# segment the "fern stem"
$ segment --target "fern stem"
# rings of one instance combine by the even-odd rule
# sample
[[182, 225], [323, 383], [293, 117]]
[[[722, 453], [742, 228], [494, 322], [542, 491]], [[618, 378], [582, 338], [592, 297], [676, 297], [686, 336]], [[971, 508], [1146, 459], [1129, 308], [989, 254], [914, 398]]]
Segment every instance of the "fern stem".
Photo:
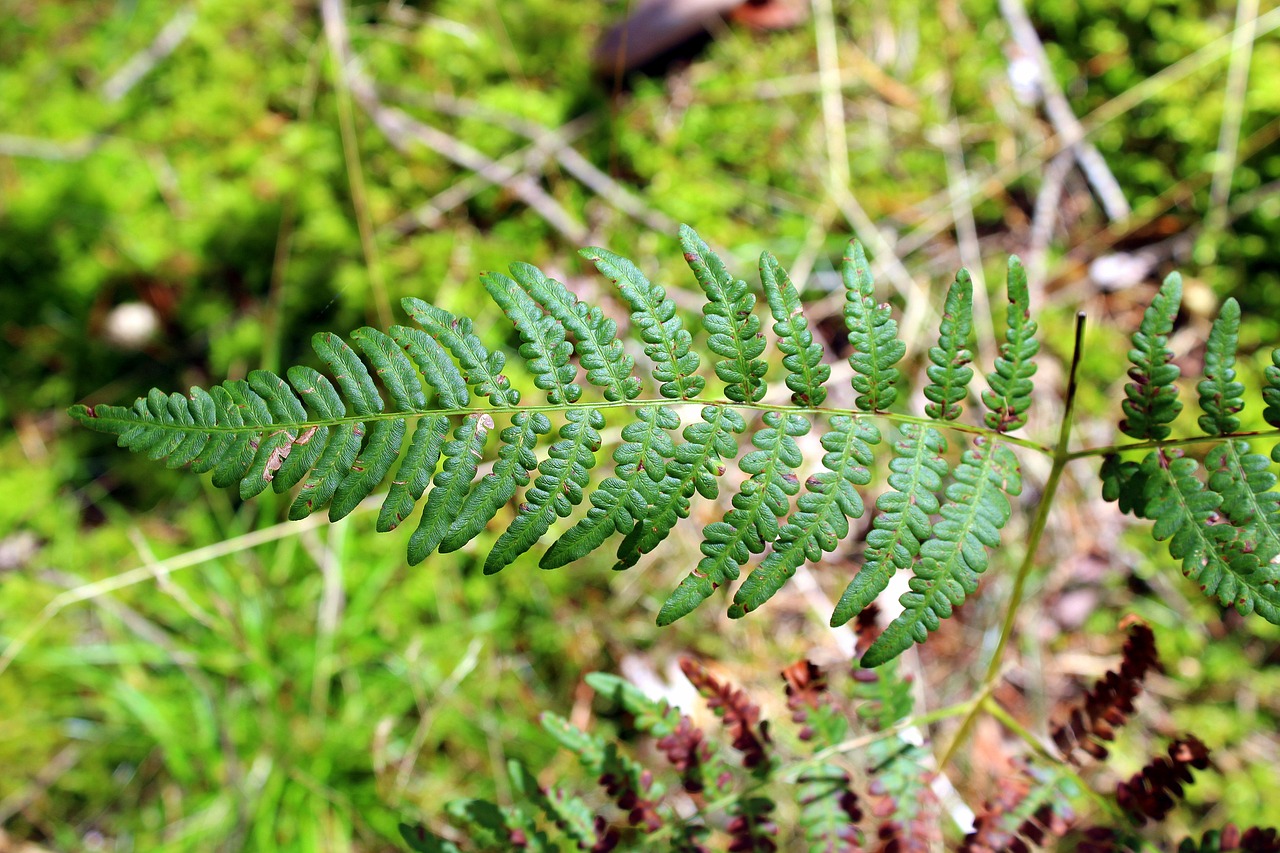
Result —
[[[1078, 312], [1076, 318], [1074, 344], [1066, 394], [1065, 406], [1051, 469], [1039, 501], [1038, 508], [1029, 533], [1023, 559], [1017, 572], [997, 644], [988, 665], [980, 695], [989, 693], [1002, 671], [1002, 658], [1013, 632], [1019, 608], [1024, 595], [1026, 582], [1034, 565], [1039, 544], [1047, 525], [1048, 518], [1063, 471], [1071, 458], [1068, 449], [1078, 388], [1078, 370], [1081, 359], [1086, 320], [1085, 312]], [[964, 720], [940, 762], [940, 766], [945, 767], [961, 744], [967, 739], [980, 708], [976, 703]]]
[[[741, 403], [726, 400], [697, 397], [680, 400], [661, 398], [640, 398], [622, 401], [596, 400], [572, 404], [554, 403], [506, 405], [479, 404], [455, 408], [420, 411], [385, 411], [279, 424], [302, 431], [314, 427], [332, 427], [347, 423], [371, 424], [383, 420], [415, 419], [431, 415], [458, 417], [483, 413], [496, 417], [525, 412], [561, 413], [577, 409], [633, 409], [663, 407], [728, 407], [760, 413], [804, 414], [823, 417], [842, 415], [858, 420], [878, 420], [931, 427], [938, 430], [988, 437], [992, 440], [1034, 451], [1048, 457], [1056, 456], [1055, 449], [1033, 440], [1001, 433], [984, 427], [892, 412], [870, 412], [853, 409], [821, 406], [797, 406], [793, 404]], [[232, 426], [210, 425], [200, 427], [203, 433], [263, 433], [263, 427], [256, 425]], [[169, 424], [159, 421], [147, 421], [148, 428], [163, 431], [181, 431], [188, 428], [181, 424]], [[1103, 454], [1105, 448], [1071, 454], [1069, 458]], [[1280, 429], [1236, 436], [1280, 436]], [[1154, 443], [1122, 445], [1120, 449], [1154, 447]], [[1200, 437], [1194, 441], [1219, 440], [1227, 437]], [[1160, 446], [1172, 446], [1179, 442], [1164, 441]]]
[[1085, 448], [1066, 454], [1067, 461], [1098, 456], [1102, 456], [1124, 452], [1188, 446], [1209, 443], [1218, 443], [1234, 440], [1246, 440], [1251, 438], [1280, 439], [1280, 428], [1279, 429], [1257, 430], [1218, 435], [1200, 435], [1175, 439], [1156, 439]]

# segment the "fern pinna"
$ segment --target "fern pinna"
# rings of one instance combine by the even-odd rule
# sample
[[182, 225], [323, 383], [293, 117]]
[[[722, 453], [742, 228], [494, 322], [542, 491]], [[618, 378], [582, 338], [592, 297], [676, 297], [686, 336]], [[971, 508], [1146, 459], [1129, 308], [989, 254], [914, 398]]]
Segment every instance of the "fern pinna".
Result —
[[[853, 408], [827, 406], [831, 366], [803, 311], [799, 291], [772, 254], [761, 255], [759, 292], [731, 272], [689, 227], [679, 234], [686, 259], [706, 299], [699, 329], [689, 330], [673, 300], [628, 260], [596, 247], [581, 253], [614, 283], [629, 308], [657, 394], [651, 397], [612, 320], [528, 263], [481, 277], [482, 284], [519, 336], [518, 358], [547, 402], [528, 405], [506, 374], [508, 355], [487, 349], [469, 320], [412, 297], [402, 303], [415, 325], [314, 336], [313, 346], [328, 374], [297, 365], [281, 376], [263, 370], [185, 395], [154, 390], [130, 406], [75, 406], [72, 417], [171, 467], [187, 466], [250, 498], [267, 489], [296, 492], [288, 517], [299, 519], [326, 506], [333, 521], [350, 513], [389, 478], [376, 528], [391, 531], [424, 504], [407, 549], [411, 565], [473, 541], [522, 489], [521, 500], [484, 562], [486, 573], [497, 573], [559, 529], [540, 559], [544, 569], [568, 565], [616, 539], [616, 568], [625, 569], [659, 546], [699, 498], [713, 500], [737, 482], [723, 517], [703, 529], [702, 556], [657, 614], [661, 625], [685, 616], [754, 563], [732, 598], [729, 615], [740, 617], [766, 603], [805, 564], [840, 549], [866, 508], [860, 490], [872, 483], [878, 446], [888, 443], [887, 488], [877, 497], [862, 559], [832, 615], [832, 624], [846, 623], [874, 601], [901, 569], [913, 573], [899, 613], [862, 657], [866, 667], [884, 663], [925, 638], [975, 591], [1023, 485], [1015, 446], [1052, 454], [1054, 467], [1041, 502], [1047, 507], [1062, 467], [1070, 459], [1104, 455], [1105, 493], [1129, 513], [1156, 521], [1154, 532], [1208, 596], [1280, 622], [1280, 501], [1268, 458], [1252, 452], [1240, 427], [1244, 388], [1234, 374], [1240, 309], [1228, 300], [1209, 337], [1199, 395], [1201, 436], [1172, 439], [1180, 373], [1166, 344], [1181, 302], [1178, 277], [1168, 279], [1135, 334], [1121, 428], [1134, 444], [1067, 452], [1068, 417], [1056, 448], [1011, 435], [1027, 423], [1039, 347], [1025, 272], [1015, 256], [1008, 261], [1006, 337], [978, 398], [985, 409], [978, 427], [960, 423], [972, 379], [973, 283], [962, 269], [946, 293], [937, 341], [927, 352], [924, 416], [906, 415], [899, 404], [905, 348], [889, 305], [878, 303], [866, 254], [855, 240], [841, 263]], [[626, 413], [609, 475], [594, 479], [608, 412]], [[1264, 420], [1280, 429], [1280, 356], [1265, 370]], [[818, 429], [822, 469], [801, 478], [805, 463], [798, 439]], [[1184, 446], [1207, 441], [1204, 478]], [[771, 378], [790, 391], [790, 403], [765, 402]], [[1020, 576], [1030, 567], [1044, 524], [1037, 519]], [[769, 377], [769, 340], [781, 353], [782, 376]], [[705, 367], [693, 337], [702, 330], [712, 359]], [[757, 299], [761, 293], [772, 321], [769, 335]], [[735, 459], [741, 478], [723, 476]]]

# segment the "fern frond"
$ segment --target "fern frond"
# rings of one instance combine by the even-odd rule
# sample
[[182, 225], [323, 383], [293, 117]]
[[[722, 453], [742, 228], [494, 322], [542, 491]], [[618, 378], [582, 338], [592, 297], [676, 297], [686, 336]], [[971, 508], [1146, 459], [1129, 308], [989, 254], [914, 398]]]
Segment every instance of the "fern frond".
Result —
[[465, 499], [484, 453], [484, 448], [489, 434], [496, 424], [488, 413], [475, 413], [466, 417], [455, 430], [454, 439], [443, 444], [444, 463], [434, 479], [434, 484], [426, 500], [418, 527], [410, 538], [408, 546], [408, 561], [411, 566], [420, 563], [439, 546], [456, 517], [457, 509]]
[[[1205, 463], [1209, 473], [1208, 487], [1222, 496], [1221, 510], [1236, 531], [1235, 547], [1251, 556], [1264, 566], [1280, 555], [1280, 494], [1270, 490], [1277, 482], [1266, 457], [1252, 453], [1247, 441], [1226, 440], [1210, 451]], [[1228, 435], [1239, 430], [1240, 420], [1236, 415], [1244, 409], [1244, 385], [1235, 380], [1234, 362], [1236, 358], [1240, 320], [1239, 304], [1233, 299], [1227, 299], [1213, 325], [1206, 345], [1205, 378], [1197, 386], [1202, 414], [1199, 419], [1200, 428], [1210, 435]]]
[[763, 377], [767, 371], [767, 364], [759, 358], [765, 347], [760, 320], [753, 312], [756, 300], [745, 281], [734, 279], [717, 255], [687, 226], [681, 226], [680, 237], [686, 260], [708, 299], [703, 308], [704, 325], [709, 334], [708, 347], [723, 358], [714, 365], [716, 374], [726, 385], [725, 393], [729, 400], [740, 403], [754, 403], [763, 398], [765, 391]]
[[757, 777], [766, 778], [773, 766], [767, 725], [761, 721], [761, 709], [743, 690], [726, 681], [721, 681], [695, 660], [683, 657], [680, 661], [681, 670], [707, 702], [709, 708], [721, 719], [732, 740], [732, 746], [743, 754], [743, 767], [754, 772]]
[[729, 851], [759, 851], [759, 853], [770, 853], [778, 849], [774, 839], [778, 832], [778, 827], [771, 815], [777, 805], [768, 797], [744, 797], [734, 801], [728, 810], [730, 817], [726, 830], [730, 836]]
[[966, 837], [957, 853], [1029, 853], [1032, 844], [1043, 845], [1047, 835], [1060, 837], [1070, 829], [1075, 817], [1069, 805], [1071, 798], [1080, 792], [1072, 776], [1057, 768], [1042, 769], [1026, 766], [1018, 762], [1019, 773], [999, 780], [999, 795], [995, 801], [987, 803], [976, 816], [974, 828]]
[[669, 432], [679, 427], [679, 418], [672, 409], [660, 406], [636, 411], [639, 420], [624, 427], [622, 433], [623, 443], [614, 452], [615, 475], [605, 479], [590, 496], [592, 507], [584, 518], [557, 540], [545, 553], [539, 565], [545, 569], [556, 568], [586, 556], [617, 530], [628, 534], [647, 513], [649, 507], [661, 502], [661, 484], [665, 482], [668, 462], [676, 451]]
[[330, 521], [335, 521], [347, 515], [384, 480], [398, 456], [406, 430], [406, 422], [402, 417], [392, 420], [376, 420], [369, 428], [360, 452], [335, 490], [331, 501], [328, 515]]
[[669, 475], [659, 486], [659, 497], [649, 505], [643, 519], [632, 528], [619, 547], [616, 569], [624, 569], [634, 565], [641, 555], [652, 551], [669, 533], [679, 519], [687, 517], [690, 509], [690, 500], [695, 492], [708, 499], [715, 499], [719, 494], [718, 479], [725, 471], [720, 461], [734, 456], [737, 451], [736, 435], [745, 431], [746, 423], [737, 412], [725, 406], [707, 406], [701, 411], [702, 421], [687, 425], [682, 434], [684, 441], [675, 446], [672, 460], [667, 468]]
[[513, 280], [499, 273], [488, 273], [480, 278], [486, 290], [512, 323], [523, 341], [519, 352], [533, 376], [535, 386], [547, 393], [548, 401], [553, 404], [576, 402], [581, 396], [581, 387], [573, 381], [578, 369], [569, 360], [574, 351], [572, 345], [566, 338], [566, 329], [557, 318], [543, 314], [537, 302]]
[[1021, 482], [1018, 461], [1011, 451], [1000, 442], [978, 437], [955, 471], [955, 481], [946, 490], [947, 502], [940, 507], [942, 518], [934, 528], [934, 537], [922, 544], [909, 592], [899, 598], [904, 610], [885, 630], [862, 657], [863, 667], [875, 667], [900, 654], [915, 643], [920, 643], [977, 588], [979, 575], [988, 567], [987, 549], [999, 546], [1000, 531], [1009, 520], [1011, 509], [1008, 497], [1020, 494]]
[[[523, 764], [513, 759], [508, 761], [508, 774], [516, 801], [533, 804], [573, 843], [581, 849], [590, 850], [600, 841], [594, 813], [580, 798], [554, 789], [548, 790], [542, 788], [535, 778]], [[548, 846], [552, 850], [561, 849], [557, 846]]]
[[867, 536], [867, 546], [862, 565], [838, 602], [831, 618], [832, 627], [845, 624], [873, 602], [886, 587], [895, 571], [908, 568], [913, 564], [923, 542], [932, 536], [931, 516], [939, 512], [938, 494], [949, 468], [945, 459], [946, 441], [936, 429], [905, 423], [900, 428], [900, 440], [891, 445], [894, 455], [889, 463], [888, 490], [877, 499], [877, 515]]
[[874, 283], [862, 243], [853, 240], [842, 261], [842, 277], [846, 292], [844, 316], [853, 352], [848, 359], [855, 372], [852, 381], [854, 389], [859, 395], [854, 404], [863, 411], [885, 412], [896, 398], [899, 372], [894, 366], [905, 355], [905, 343], [898, 338], [897, 326], [889, 305], [875, 303]]
[[824, 762], [804, 772], [797, 780], [796, 798], [800, 807], [799, 826], [803, 829], [805, 842], [810, 853], [826, 853], [830, 851], [858, 851], [862, 849], [857, 823], [863, 817], [857, 798], [850, 786], [850, 775], [839, 766]]
[[531, 472], [537, 468], [538, 463], [534, 452], [541, 436], [551, 432], [551, 422], [542, 412], [517, 412], [512, 418], [512, 424], [500, 433], [501, 446], [492, 471], [473, 485], [439, 547], [442, 553], [454, 551], [474, 539], [501, 507], [506, 505], [518, 486], [522, 487], [528, 484]]
[[805, 484], [807, 491], [797, 500], [797, 510], [780, 529], [772, 552], [747, 578], [737, 591], [729, 614], [731, 618], [739, 618], [760, 606], [775, 594], [806, 560], [818, 562], [824, 552], [833, 552], [849, 532], [848, 519], [861, 517], [865, 505], [854, 487], [869, 484], [871, 476], [868, 467], [875, 461], [871, 445], [880, 443], [880, 432], [872, 424], [841, 415], [831, 417], [829, 431], [822, 436], [821, 443], [826, 452], [822, 461], [827, 470], [809, 477]]
[[613, 403], [638, 397], [642, 387], [640, 381], [633, 376], [634, 360], [623, 353], [623, 346], [616, 338], [617, 324], [611, 319], [604, 317], [601, 309], [581, 302], [560, 282], [545, 275], [536, 267], [522, 262], [510, 265], [510, 270], [519, 286], [561, 323], [576, 339], [576, 350], [589, 382], [603, 389], [605, 398]]
[[773, 327], [779, 348], [785, 354], [782, 362], [788, 373], [785, 383], [792, 392], [792, 402], [801, 407], [818, 406], [826, 399], [826, 392], [822, 385], [830, 375], [830, 367], [822, 362], [823, 348], [813, 340], [813, 334], [808, 330], [799, 294], [777, 259], [765, 251], [760, 258], [760, 276], [768, 304], [775, 322]]
[[[871, 814], [881, 820], [876, 832], [883, 849], [932, 849], [930, 845], [940, 841], [932, 814], [936, 808], [937, 799], [930, 785], [932, 775], [923, 765], [927, 755], [924, 749], [899, 735], [876, 739], [869, 744], [866, 753], [866, 772], [873, 780], [869, 788]], [[887, 731], [911, 714], [913, 706], [910, 679], [901, 675], [896, 664], [891, 663], [876, 670], [858, 669], [854, 671], [854, 696], [867, 700], [857, 708], [857, 715], [878, 732]]]
[[1116, 798], [1118, 805], [1140, 825], [1149, 820], [1162, 821], [1174, 808], [1176, 799], [1183, 796], [1184, 786], [1193, 782], [1192, 769], [1204, 770], [1209, 766], [1209, 749], [1192, 734], [1184, 738], [1176, 739], [1167, 748], [1167, 757], [1156, 758], [1128, 780], [1117, 785]]
[[1240, 419], [1234, 416], [1244, 408], [1244, 386], [1235, 380], [1234, 364], [1236, 359], [1240, 324], [1240, 310], [1238, 302], [1230, 297], [1222, 306], [1212, 326], [1206, 345], [1204, 372], [1206, 377], [1197, 384], [1200, 407], [1204, 413], [1198, 419], [1199, 427], [1208, 435], [1226, 435], [1237, 431], [1240, 426]]
[[645, 344], [644, 353], [656, 363], [652, 372], [654, 379], [661, 383], [658, 391], [668, 399], [684, 399], [696, 397], [705, 386], [705, 380], [697, 374], [700, 361], [697, 351], [691, 351], [692, 336], [683, 327], [674, 302], [666, 297], [665, 290], [659, 285], [650, 283], [633, 263], [604, 249], [592, 247], [582, 250], [580, 254], [593, 263], [602, 274], [610, 278], [632, 309], [631, 320], [640, 330], [641, 337]]
[[502, 373], [506, 357], [499, 351], [489, 352], [473, 331], [473, 322], [468, 318], [456, 317], [449, 312], [416, 298], [406, 297], [400, 302], [406, 312], [458, 362], [464, 382], [473, 388], [476, 393], [489, 398], [495, 406], [511, 407], [520, 402], [519, 391], [511, 387], [509, 380]]
[[[1263, 398], [1266, 405], [1263, 414], [1264, 420], [1273, 427], [1280, 427], [1280, 347], [1272, 350], [1272, 364], [1267, 366], [1264, 371], [1264, 376], [1267, 383], [1263, 390]], [[1273, 458], [1277, 455], [1273, 450]]]
[[1125, 385], [1126, 400], [1121, 404], [1126, 418], [1120, 422], [1120, 428], [1127, 435], [1139, 440], [1167, 438], [1172, 430], [1168, 425], [1181, 413], [1182, 405], [1177, 399], [1178, 392], [1175, 383], [1181, 373], [1166, 342], [1181, 304], [1182, 286], [1180, 274], [1172, 273], [1167, 277], [1150, 306], [1146, 309], [1138, 331], [1133, 334], [1133, 346], [1128, 355], [1133, 367], [1128, 371], [1132, 382]]
[[971, 277], [967, 270], [961, 269], [950, 286], [945, 299], [938, 343], [927, 352], [931, 365], [925, 370], [930, 382], [924, 389], [923, 394], [931, 402], [925, 406], [926, 415], [937, 420], [955, 420], [962, 412], [961, 404], [967, 395], [967, 387], [974, 374], [973, 369], [967, 366], [972, 360], [972, 352], [967, 348], [973, 331], [973, 289]]
[[656, 810], [656, 805], [664, 790], [641, 765], [619, 751], [617, 744], [581, 730], [552, 712], [543, 712], [541, 719], [543, 729], [562, 745], [577, 756], [582, 766], [595, 776], [618, 805], [628, 812], [628, 819], [632, 826], [644, 826], [651, 832], [664, 823]]
[[761, 553], [766, 545], [776, 539], [779, 533], [778, 521], [789, 509], [789, 498], [799, 491], [798, 479], [793, 472], [803, 461], [794, 437], [808, 433], [810, 423], [802, 416], [768, 412], [763, 417], [765, 427], [753, 434], [752, 443], [757, 449], [740, 459], [739, 468], [749, 476], [732, 500], [732, 507], [722, 520], [706, 527], [701, 549], [704, 556], [697, 566], [668, 598], [659, 612], [658, 623], [665, 626], [689, 613], [705, 600], [721, 585], [737, 578], [741, 567], [752, 554]]
[[[292, 389], [284, 379], [267, 370], [253, 370], [246, 377], [249, 386], [265, 401], [273, 422], [285, 424], [306, 421], [305, 409]], [[269, 481], [276, 493], [281, 493], [296, 484], [310, 466], [303, 467], [308, 460], [301, 458], [292, 466], [282, 471], [296, 446], [299, 432], [291, 429], [283, 429], [273, 438], [268, 436], [265, 441], [267, 457], [264, 464], [262, 482]], [[191, 432], [166, 459], [166, 464], [176, 467], [176, 463], [185, 458], [192, 458], [199, 442], [191, 441], [200, 434]], [[171, 411], [177, 395], [170, 395]], [[242, 498], [248, 496], [242, 485]], [[260, 445], [259, 454], [264, 451]]]
[[434, 389], [440, 405], [446, 409], [462, 409], [470, 404], [470, 395], [466, 381], [458, 367], [438, 341], [420, 329], [396, 325], [389, 330], [390, 336], [405, 352], [415, 365], [427, 384]]
[[1006, 340], [1002, 346], [993, 371], [987, 375], [990, 391], [984, 393], [982, 398], [989, 411], [985, 417], [985, 423], [989, 428], [1002, 433], [1011, 431], [1025, 425], [1033, 387], [1032, 377], [1038, 369], [1033, 360], [1039, 349], [1039, 343], [1035, 337], [1038, 327], [1030, 318], [1029, 295], [1026, 272], [1017, 256], [1009, 256], [1007, 286], [1008, 301]]
[[540, 475], [526, 494], [518, 515], [497, 541], [485, 562], [485, 574], [492, 574], [500, 571], [535, 545], [556, 518], [568, 516], [581, 501], [589, 480], [589, 472], [595, 463], [595, 453], [600, 447], [602, 440], [598, 430], [604, 427], [604, 417], [596, 408], [573, 408], [566, 413], [567, 423], [559, 429], [560, 440], [551, 446], [548, 457], [539, 466]]
[[1155, 522], [1152, 535], [1158, 540], [1168, 539], [1170, 555], [1182, 561], [1184, 574], [1198, 583], [1205, 596], [1216, 597], [1224, 605], [1233, 605], [1243, 615], [1256, 611], [1270, 622], [1280, 624], [1280, 568], [1270, 562], [1262, 563], [1256, 554], [1236, 546], [1237, 531], [1230, 523], [1217, 523], [1223, 496], [1207, 487], [1195, 476], [1198, 464], [1175, 449], [1152, 451], [1141, 463], [1142, 473], [1146, 476], [1148, 502], [1142, 514]]
[[407, 451], [396, 476], [392, 481], [380, 512], [376, 527], [379, 532], [386, 532], [396, 528], [410, 513], [430, 482], [438, 461], [449, 426], [449, 417], [442, 415], [429, 415], [419, 420]]

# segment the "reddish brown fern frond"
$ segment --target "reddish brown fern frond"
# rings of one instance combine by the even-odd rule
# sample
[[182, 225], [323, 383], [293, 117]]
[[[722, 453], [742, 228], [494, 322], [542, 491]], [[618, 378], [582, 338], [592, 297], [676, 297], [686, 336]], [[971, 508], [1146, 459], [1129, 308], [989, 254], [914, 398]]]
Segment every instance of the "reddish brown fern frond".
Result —
[[641, 770], [637, 779], [618, 758], [616, 745], [611, 743], [606, 746], [603, 771], [599, 779], [600, 784], [620, 809], [627, 813], [629, 825], [642, 826], [649, 832], [656, 831], [664, 824], [664, 820], [657, 810], [657, 801], [648, 797], [653, 783], [652, 773], [647, 769]]
[[656, 742], [656, 746], [681, 775], [682, 784], [686, 792], [693, 794], [701, 793], [705, 786], [701, 769], [710, 758], [711, 753], [702, 730], [696, 726], [685, 716], [681, 716], [676, 729]]
[[709, 707], [723, 719], [724, 725], [731, 737], [733, 747], [743, 753], [743, 765], [749, 769], [765, 767], [769, 761], [767, 724], [760, 722], [761, 712], [759, 706], [753, 703], [744, 691], [718, 680], [696, 661], [685, 657], [680, 662], [681, 670], [708, 703]]
[[1190, 838], [1183, 841], [1178, 848], [1178, 853], [1217, 853], [1229, 851], [1243, 851], [1243, 853], [1280, 853], [1280, 835], [1275, 828], [1252, 827], [1242, 831], [1233, 824], [1229, 824], [1222, 829], [1206, 832], [1198, 842]]
[[819, 667], [807, 660], [801, 660], [783, 670], [781, 674], [784, 680], [788, 707], [792, 713], [791, 720], [801, 726], [798, 736], [805, 741], [811, 740], [815, 732], [807, 724], [809, 711], [817, 709], [829, 701], [826, 676]]
[[[1023, 763], [1015, 761], [1018, 771], [1016, 775], [1001, 777], [997, 794], [975, 817], [975, 828], [964, 840], [958, 853], [1027, 853], [1035, 846], [1043, 846], [1049, 837], [1061, 837], [1069, 831], [1074, 817], [1061, 803], [1046, 802], [1042, 784], [1031, 776]], [[1041, 786], [1043, 792], [1035, 796], [1036, 786]], [[1054, 788], [1049, 786], [1048, 795], [1053, 796]]]
[[878, 626], [879, 606], [873, 602], [865, 608], [855, 617], [853, 629], [857, 638], [855, 649], [855, 658], [860, 658], [865, 651], [869, 648], [881, 632]]
[[967, 835], [957, 853], [996, 853], [1007, 850], [1013, 853], [1026, 853], [1028, 847], [1018, 836], [1016, 830], [1007, 828], [1007, 816], [1025, 800], [1031, 789], [1031, 780], [1023, 774], [999, 778], [999, 788], [995, 798], [987, 802], [982, 811], [975, 816], [974, 830]]
[[1193, 782], [1192, 769], [1206, 769], [1209, 765], [1209, 749], [1191, 734], [1184, 739], [1175, 740], [1168, 748], [1168, 756], [1155, 759], [1129, 780], [1118, 785], [1116, 795], [1117, 803], [1141, 826], [1148, 819], [1162, 821], [1175, 806], [1175, 798], [1181, 798], [1184, 784]]
[[1134, 710], [1134, 702], [1142, 689], [1142, 682], [1150, 671], [1163, 671], [1156, 649], [1154, 635], [1149, 626], [1135, 617], [1129, 615], [1120, 624], [1130, 630], [1123, 649], [1119, 671], [1108, 671], [1085, 697], [1082, 706], [1072, 709], [1068, 722], [1054, 727], [1052, 737], [1063, 755], [1074, 763], [1079, 763], [1077, 749], [1100, 761], [1109, 754], [1104, 742], [1114, 740], [1116, 729], [1124, 725]]
[[773, 853], [779, 848], [774, 840], [779, 828], [770, 816], [775, 806], [771, 800], [761, 797], [751, 797], [739, 801], [735, 807], [735, 814], [725, 828], [730, 836], [729, 853]]

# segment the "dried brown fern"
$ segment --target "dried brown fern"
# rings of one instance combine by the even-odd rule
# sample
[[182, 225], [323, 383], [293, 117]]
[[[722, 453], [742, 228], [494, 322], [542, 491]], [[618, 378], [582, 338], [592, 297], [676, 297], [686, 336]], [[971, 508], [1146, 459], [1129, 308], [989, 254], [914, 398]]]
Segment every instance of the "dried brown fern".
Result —
[[1128, 627], [1128, 637], [1123, 648], [1119, 670], [1108, 671], [1104, 677], [1097, 681], [1080, 706], [1072, 709], [1067, 722], [1054, 727], [1051, 737], [1065, 757], [1074, 763], [1081, 763], [1076, 751], [1081, 751], [1098, 760], [1106, 759], [1108, 751], [1104, 743], [1114, 740], [1116, 729], [1124, 725], [1134, 710], [1134, 701], [1141, 692], [1143, 679], [1152, 671], [1163, 672], [1156, 649], [1154, 635], [1149, 626], [1131, 615], [1121, 622], [1121, 628]]

